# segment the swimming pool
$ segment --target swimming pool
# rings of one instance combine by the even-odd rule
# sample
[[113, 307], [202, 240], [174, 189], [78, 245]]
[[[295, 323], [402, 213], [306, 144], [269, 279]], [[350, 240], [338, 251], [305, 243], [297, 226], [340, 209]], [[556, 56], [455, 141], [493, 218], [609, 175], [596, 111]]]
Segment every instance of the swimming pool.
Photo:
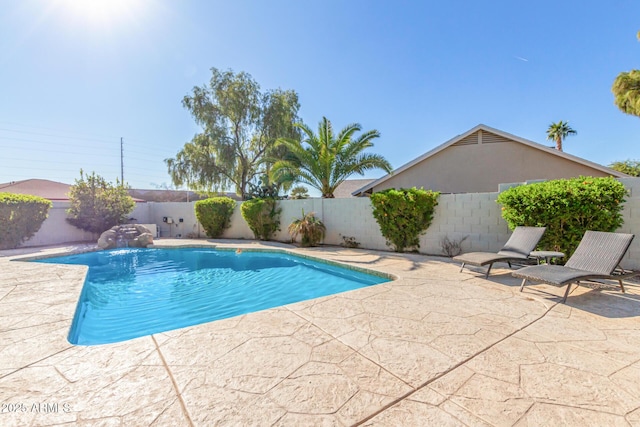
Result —
[[239, 315], [386, 282], [390, 279], [279, 252], [225, 251], [203, 248], [182, 248], [178, 249], [119, 249], [37, 260], [38, 262], [89, 265], [89, 270], [78, 303], [68, 339], [71, 344], [88, 345], [111, 343]]

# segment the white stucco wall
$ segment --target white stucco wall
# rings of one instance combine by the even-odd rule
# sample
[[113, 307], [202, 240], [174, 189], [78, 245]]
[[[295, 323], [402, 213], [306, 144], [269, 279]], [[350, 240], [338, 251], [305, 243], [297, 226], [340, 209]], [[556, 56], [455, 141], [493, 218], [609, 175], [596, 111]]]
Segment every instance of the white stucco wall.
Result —
[[48, 213], [48, 217], [43, 223], [39, 231], [30, 239], [21, 246], [37, 246], [87, 241], [95, 239], [93, 234], [79, 229], [73, 226], [66, 221], [67, 216], [66, 211], [70, 206], [69, 202], [53, 202], [52, 207]]
[[[495, 202], [498, 192], [488, 193], [446, 194], [440, 196], [432, 224], [428, 230], [420, 239], [420, 253], [442, 255], [440, 240], [446, 236], [453, 241], [468, 236], [462, 245], [464, 251], [497, 251], [504, 245], [510, 233], [506, 223], [502, 218], [500, 206]], [[364, 249], [389, 250], [373, 216], [369, 198], [322, 199], [316, 198], [303, 200], [285, 200], [278, 202], [281, 209], [281, 229], [275, 236], [274, 240], [291, 241], [286, 228], [293, 220], [302, 216], [302, 210], [315, 213], [326, 224], [327, 230], [324, 244], [342, 245], [342, 236], [354, 237]], [[195, 216], [194, 202], [140, 203], [131, 215], [137, 223], [156, 224], [160, 231], [160, 238], [206, 237]], [[81, 231], [65, 222], [67, 204], [55, 203], [41, 229], [25, 246], [34, 246], [96, 240], [91, 234]], [[625, 178], [621, 180], [631, 192], [625, 203], [623, 213], [624, 225], [617, 231], [640, 234], [640, 178]], [[253, 234], [242, 217], [240, 209], [241, 202], [237, 202], [231, 221], [231, 227], [224, 232], [223, 238], [236, 239], [254, 239]], [[625, 268], [640, 269], [640, 235], [633, 243], [623, 262]], [[174, 224], [163, 223], [163, 217], [173, 218]]]

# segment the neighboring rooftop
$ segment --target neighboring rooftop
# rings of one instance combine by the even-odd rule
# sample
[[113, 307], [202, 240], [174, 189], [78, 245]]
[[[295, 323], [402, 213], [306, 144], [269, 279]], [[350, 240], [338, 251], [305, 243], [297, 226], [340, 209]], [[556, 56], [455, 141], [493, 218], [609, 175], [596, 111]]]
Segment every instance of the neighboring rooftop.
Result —
[[451, 139], [396, 169], [392, 172], [353, 191], [351, 195], [358, 196], [391, 188], [400, 188], [421, 187], [445, 193], [493, 192], [498, 190], [500, 184], [529, 181], [570, 178], [582, 175], [591, 176], [599, 176], [628, 177], [628, 175], [579, 157], [479, 123], [479, 125]]
[[[38, 196], [53, 201], [69, 201], [70, 184], [63, 183], [44, 179], [28, 179], [26, 180], [9, 182], [9, 183], [0, 183], [0, 192], [5, 192], [17, 194], [24, 194]], [[132, 195], [136, 203], [141, 203], [147, 200]]]
[[[144, 200], [150, 202], [190, 202], [204, 199], [208, 197], [199, 194], [199, 193], [192, 191], [164, 189], [130, 189], [129, 193], [132, 197]], [[237, 200], [242, 200], [236, 193], [221, 193], [220, 196], [225, 196]]]
[[352, 193], [376, 180], [374, 179], [350, 179], [342, 182], [336, 189], [334, 193], [334, 198], [349, 198], [354, 197]]
[[7, 192], [17, 194], [27, 194], [42, 197], [54, 201], [69, 201], [68, 192], [69, 194], [70, 185], [64, 183], [42, 179], [26, 179], [28, 180], [14, 181], [0, 184], [0, 192]]

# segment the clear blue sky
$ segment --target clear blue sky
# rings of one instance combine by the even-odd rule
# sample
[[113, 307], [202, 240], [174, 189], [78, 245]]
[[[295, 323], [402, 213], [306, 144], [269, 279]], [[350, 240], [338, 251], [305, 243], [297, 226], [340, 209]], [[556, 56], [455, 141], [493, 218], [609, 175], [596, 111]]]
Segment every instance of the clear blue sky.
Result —
[[[616, 160], [639, 159], [640, 118], [623, 114], [615, 107], [610, 87], [618, 73], [640, 67], [640, 42], [635, 38], [640, 26], [640, 4], [637, 0], [585, 1], [542, 0], [529, 2], [496, 0], [407, 1], [293, 0], [245, 1], [133, 0], [0, 0], [0, 182], [37, 178], [73, 183], [81, 170], [94, 171], [113, 182], [120, 174], [120, 137], [124, 138], [125, 180], [136, 189], [171, 183], [162, 159], [172, 157], [200, 130], [180, 102], [193, 88], [209, 81], [211, 67], [249, 72], [264, 90], [280, 88], [299, 92], [302, 120], [313, 127], [326, 115], [338, 129], [355, 122], [381, 133], [372, 151], [387, 157], [394, 169], [480, 123], [547, 145], [545, 131], [551, 122], [566, 120], [579, 134], [565, 140], [564, 151], [606, 165]], [[375, 170], [366, 177], [377, 178], [384, 173]]]

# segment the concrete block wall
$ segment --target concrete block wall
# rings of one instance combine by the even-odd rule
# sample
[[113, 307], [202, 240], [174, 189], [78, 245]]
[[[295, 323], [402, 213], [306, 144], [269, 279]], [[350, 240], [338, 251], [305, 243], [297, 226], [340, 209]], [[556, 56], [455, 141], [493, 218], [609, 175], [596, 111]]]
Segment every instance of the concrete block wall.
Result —
[[25, 247], [61, 244], [72, 242], [80, 242], [93, 240], [97, 240], [93, 233], [87, 232], [79, 229], [73, 226], [66, 221], [67, 214], [66, 212], [70, 206], [70, 202], [53, 202], [48, 214], [48, 218], [44, 221], [39, 230], [34, 236], [22, 245]]
[[343, 236], [348, 238], [353, 237], [356, 241], [360, 243], [361, 247], [379, 250], [388, 250], [389, 248], [386, 244], [386, 240], [382, 235], [378, 225], [373, 216], [371, 204], [369, 198], [359, 198], [355, 199], [324, 199], [323, 213], [324, 217], [323, 221], [327, 228], [327, 233], [325, 237], [325, 242], [336, 245], [341, 245], [344, 241]]
[[[499, 193], [489, 193], [445, 194], [440, 196], [430, 228], [420, 239], [420, 253], [438, 255], [442, 254], [441, 241], [444, 237], [454, 240], [466, 239], [462, 244], [463, 251], [498, 251], [511, 235], [506, 223], [501, 216], [501, 208], [495, 201]], [[275, 236], [274, 240], [289, 242], [290, 238], [287, 229], [292, 220], [302, 217], [302, 212], [313, 212], [326, 224], [327, 232], [323, 243], [337, 245], [343, 244], [343, 236], [355, 238], [363, 248], [382, 250], [389, 249], [372, 214], [372, 207], [369, 198], [329, 199], [284, 200], [279, 202], [281, 213], [281, 229]], [[171, 202], [155, 203], [139, 203], [131, 215], [137, 223], [158, 225], [161, 238], [172, 237], [185, 238], [189, 237], [206, 238], [205, 233], [195, 217], [194, 202]], [[56, 202], [40, 231], [23, 246], [35, 246], [95, 240], [93, 235], [77, 229], [65, 222], [68, 203]], [[640, 178], [625, 178], [621, 180], [629, 190], [623, 210], [624, 225], [617, 231], [638, 235], [622, 263], [625, 268], [640, 269]], [[231, 219], [231, 227], [224, 232], [223, 237], [237, 239], [254, 239], [253, 234], [242, 217], [239, 201]], [[163, 223], [163, 217], [172, 217], [173, 224]]]
[[[290, 242], [291, 238], [288, 232], [288, 227], [293, 221], [302, 217], [303, 213], [313, 212], [325, 224], [327, 231], [323, 243], [337, 245], [343, 242], [343, 236], [354, 237], [363, 247], [383, 250], [388, 248], [371, 213], [371, 206], [368, 198], [348, 199], [314, 199], [290, 200], [281, 200], [278, 205], [281, 210], [280, 217], [280, 231], [275, 234], [274, 240], [286, 242]], [[253, 234], [242, 217], [240, 208], [241, 202], [238, 203], [231, 220], [231, 227], [223, 233], [223, 238], [254, 239]]]
[[640, 270], [640, 178], [621, 178], [619, 179], [629, 191], [629, 193], [625, 200], [624, 207], [622, 212], [624, 223], [617, 231], [619, 232], [635, 234], [635, 238], [632, 242], [630, 247], [622, 262], [622, 267], [636, 270]]
[[[193, 237], [191, 238], [206, 237], [195, 215], [194, 202], [150, 202], [145, 204], [148, 206], [148, 223], [153, 223], [157, 225], [159, 232], [161, 238], [184, 238]], [[173, 223], [166, 222], [162, 219], [166, 217], [171, 219]]]
[[462, 244], [463, 252], [478, 251], [497, 251], [502, 247], [508, 238], [510, 233], [506, 223], [501, 216], [500, 206], [495, 202], [498, 193], [466, 193], [464, 194], [445, 194], [440, 196], [438, 205], [435, 210], [433, 221], [426, 234], [421, 237], [420, 242], [421, 246], [420, 251], [427, 254], [440, 255], [442, 251], [441, 240], [446, 237], [452, 241], [459, 241], [466, 237]]

